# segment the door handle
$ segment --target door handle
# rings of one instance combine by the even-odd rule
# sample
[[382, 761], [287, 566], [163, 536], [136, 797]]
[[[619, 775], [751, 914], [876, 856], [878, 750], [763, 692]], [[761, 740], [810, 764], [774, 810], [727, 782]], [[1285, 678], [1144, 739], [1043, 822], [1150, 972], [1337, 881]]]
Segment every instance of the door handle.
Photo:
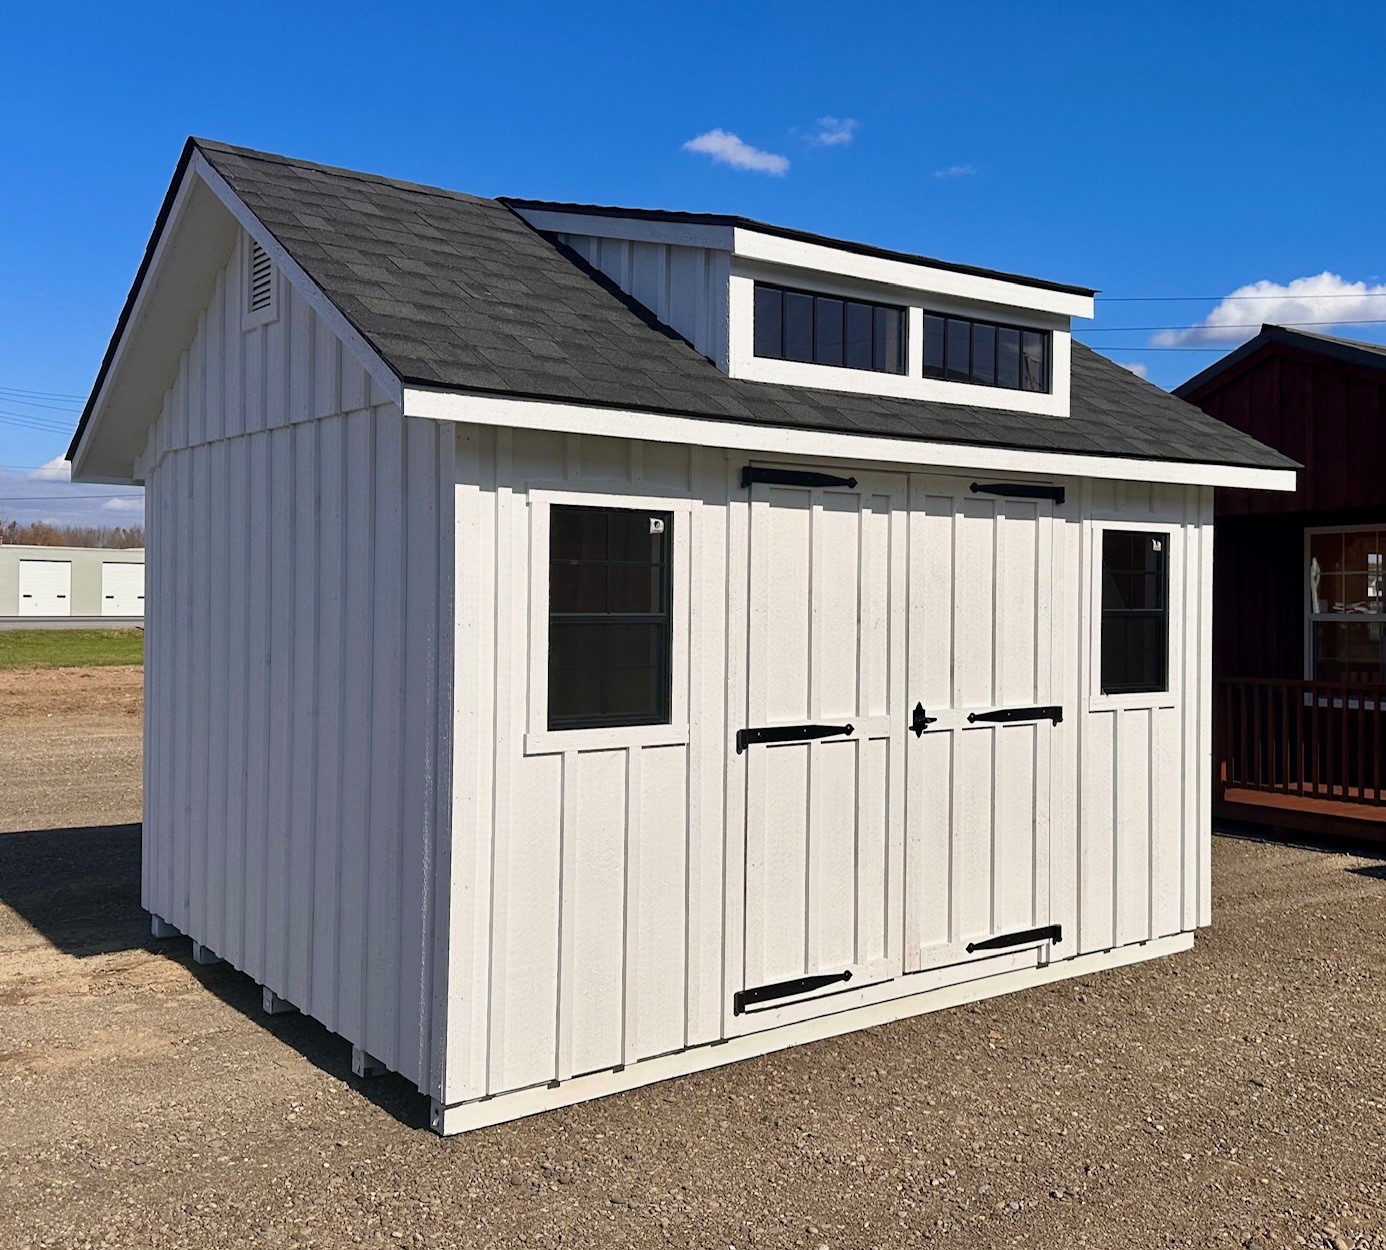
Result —
[[916, 737], [921, 737], [928, 725], [936, 722], [938, 718], [927, 716], [922, 703], [917, 703], [913, 711], [911, 723], [909, 727], [911, 731], [915, 733]]

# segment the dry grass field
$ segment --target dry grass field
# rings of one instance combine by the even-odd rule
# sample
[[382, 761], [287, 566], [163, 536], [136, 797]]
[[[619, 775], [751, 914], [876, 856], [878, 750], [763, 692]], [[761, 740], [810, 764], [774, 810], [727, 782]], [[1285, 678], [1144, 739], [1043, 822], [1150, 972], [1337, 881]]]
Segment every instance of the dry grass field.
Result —
[[486, 1246], [889, 1247], [922, 1245], [1112, 1250], [1146, 1247], [1386, 1247], [1386, 863], [1360, 854], [1220, 838], [1215, 847], [1215, 924], [1186, 955], [883, 1027], [444, 1142], [424, 1129], [425, 1101], [401, 1080], [353, 1081], [347, 1044], [304, 1018], [261, 1016], [255, 985], [227, 967], [193, 967], [186, 939], [152, 943], [139, 902], [139, 669], [0, 671], [0, 830], [0, 929], [0, 1247], [459, 1247]]

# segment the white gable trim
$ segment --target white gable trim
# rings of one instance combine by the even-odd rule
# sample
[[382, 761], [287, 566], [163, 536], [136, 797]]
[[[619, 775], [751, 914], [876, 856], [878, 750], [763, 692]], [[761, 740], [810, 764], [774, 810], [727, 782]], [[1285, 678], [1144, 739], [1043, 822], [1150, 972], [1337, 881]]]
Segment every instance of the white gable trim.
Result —
[[71, 456], [75, 481], [127, 484], [140, 480], [133, 467], [150, 429], [159, 416], [162, 395], [176, 374], [178, 357], [192, 337], [215, 273], [224, 264], [236, 224], [248, 233], [272, 258], [282, 280], [289, 280], [394, 403], [402, 403], [402, 381], [276, 240], [195, 147], [177, 179], [146, 265], [122, 319], [87, 418]]
[[402, 403], [402, 384], [398, 376], [337, 307], [280, 244], [208, 161], [200, 151], [194, 151], [191, 166], [245, 230], [271, 258], [279, 272], [293, 284], [349, 351], [356, 357], [395, 404]]
[[526, 428], [834, 460], [1034, 474], [1049, 477], [1073, 477], [1291, 491], [1296, 487], [1293, 469], [1264, 469], [1212, 464], [1172, 462], [877, 437], [669, 415], [665, 414], [406, 387], [403, 400], [405, 416], [499, 427]]

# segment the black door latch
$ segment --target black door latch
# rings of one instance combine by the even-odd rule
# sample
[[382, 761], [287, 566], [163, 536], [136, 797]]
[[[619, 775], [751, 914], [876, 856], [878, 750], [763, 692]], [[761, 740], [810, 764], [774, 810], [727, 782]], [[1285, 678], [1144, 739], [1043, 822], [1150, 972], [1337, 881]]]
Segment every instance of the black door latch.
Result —
[[927, 716], [922, 703], [917, 703], [913, 712], [910, 730], [915, 733], [916, 737], [921, 737], [928, 725], [936, 722], [938, 718]]

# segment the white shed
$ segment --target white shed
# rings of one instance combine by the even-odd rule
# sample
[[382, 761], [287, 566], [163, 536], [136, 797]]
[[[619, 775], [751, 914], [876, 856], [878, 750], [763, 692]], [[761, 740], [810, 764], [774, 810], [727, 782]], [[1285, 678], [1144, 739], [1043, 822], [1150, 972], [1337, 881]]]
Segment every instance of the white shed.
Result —
[[263, 984], [267, 1009], [299, 1008], [352, 1043], [357, 1071], [397, 1070], [431, 1098], [437, 1130], [456, 1132], [917, 1013], [1185, 949], [1210, 918], [1210, 631], [1213, 488], [1292, 488], [1293, 463], [1080, 346], [1069, 322], [1092, 314], [1091, 291], [808, 235], [739, 218], [482, 199], [199, 141], [188, 142], [71, 450], [75, 480], [144, 484], [149, 556], [143, 898], [159, 933], [177, 930]]

